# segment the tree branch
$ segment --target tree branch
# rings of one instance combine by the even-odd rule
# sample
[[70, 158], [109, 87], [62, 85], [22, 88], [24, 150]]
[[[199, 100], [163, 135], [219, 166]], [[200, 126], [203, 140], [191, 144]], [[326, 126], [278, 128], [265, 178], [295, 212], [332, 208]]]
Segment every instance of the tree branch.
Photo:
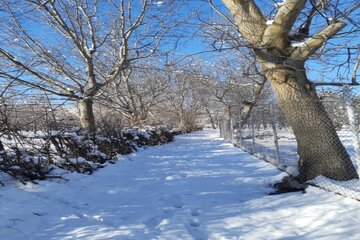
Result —
[[311, 84], [315, 87], [324, 86], [335, 86], [339, 87], [350, 86], [359, 86], [360, 84], [356, 82], [354, 83], [347, 83], [331, 82], [314, 82]]
[[237, 26], [238, 31], [239, 31], [244, 39], [250, 43], [254, 47], [259, 46], [262, 40], [263, 34], [266, 28], [266, 19], [258, 7], [253, 0], [222, 0], [225, 5], [229, 10], [232, 14]]
[[322, 30], [316, 34], [304, 43], [303, 46], [295, 48], [294, 52], [292, 53], [292, 57], [296, 59], [304, 60], [306, 59], [312, 54], [317, 51], [320, 47], [324, 45], [328, 39], [332, 38], [335, 35], [346, 26], [346, 23], [342, 21], [334, 21], [333, 23]]
[[0, 77], [3, 76], [25, 85], [28, 86], [53, 94], [59, 96], [65, 97], [68, 99], [72, 99], [72, 100], [76, 99], [80, 99], [79, 97], [74, 94], [68, 93], [64, 93], [56, 91], [40, 85], [41, 84], [36, 84], [26, 80], [22, 79], [19, 77], [13, 76], [7, 73], [0, 71]]
[[237, 25], [235, 24], [233, 23], [235, 22], [231, 21], [231, 19], [223, 13], [214, 5], [213, 0], [208, 0], [210, 5], [214, 10], [215, 11], [226, 20], [229, 24], [237, 29]]
[[274, 46], [279, 49], [285, 49], [289, 42], [288, 37], [290, 31], [293, 25], [301, 11], [305, 7], [306, 0], [286, 0], [285, 2], [279, 9], [273, 20], [272, 24], [268, 25], [264, 33], [263, 40], [263, 45]]
[[15, 59], [11, 54], [4, 50], [5, 49], [0, 48], [0, 56], [2, 56], [9, 60], [11, 62], [16, 66], [24, 70], [32, 75], [37, 78], [45, 82], [50, 85], [59, 89], [65, 92], [69, 92], [70, 93], [67, 87], [71, 87], [71, 85], [68, 85], [64, 83], [60, 83], [54, 79], [53, 79], [49, 76], [45, 74], [43, 74], [26, 65], [26, 64]]
[[352, 73], [351, 83], [354, 84], [356, 84], [357, 83], [356, 78], [357, 72], [360, 62], [360, 55], [359, 53], [356, 59], [356, 63], [355, 61], [354, 67]]

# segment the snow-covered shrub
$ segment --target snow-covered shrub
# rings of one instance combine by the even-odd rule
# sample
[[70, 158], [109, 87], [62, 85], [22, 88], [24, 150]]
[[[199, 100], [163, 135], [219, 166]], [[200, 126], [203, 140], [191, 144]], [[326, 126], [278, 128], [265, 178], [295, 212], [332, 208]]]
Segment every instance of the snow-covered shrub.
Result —
[[42, 132], [21, 132], [17, 133], [17, 137], [11, 136], [0, 138], [4, 144], [4, 149], [0, 151], [0, 172], [4, 172], [22, 181], [45, 179], [50, 176], [52, 169], [59, 168], [69, 171], [73, 171], [90, 174], [108, 162], [112, 163], [119, 158], [119, 155], [125, 155], [135, 151], [140, 147], [157, 145], [167, 143], [173, 140], [175, 134], [180, 133], [177, 131], [172, 131], [164, 127], [149, 127], [144, 129], [125, 129], [120, 132], [119, 137], [87, 134], [80, 131], [65, 132], [55, 131], [46, 133]]

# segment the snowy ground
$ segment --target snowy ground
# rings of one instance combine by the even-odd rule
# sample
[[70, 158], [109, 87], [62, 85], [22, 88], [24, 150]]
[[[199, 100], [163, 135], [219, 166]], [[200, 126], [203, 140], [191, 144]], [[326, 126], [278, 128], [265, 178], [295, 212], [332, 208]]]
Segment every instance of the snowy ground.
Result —
[[217, 138], [217, 132], [207, 130], [177, 137], [173, 143], [161, 146], [148, 148], [128, 156], [90, 176], [72, 173], [64, 176], [70, 180], [66, 182], [56, 182], [42, 181], [39, 185], [15, 186], [8, 184], [0, 189], [0, 239], [132, 239], [136, 240], [159, 239], [177, 240], [196, 239], [215, 239], [220, 240], [235, 239], [360, 239], [359, 223], [360, 202], [333, 194], [310, 186], [306, 194], [298, 193], [291, 193], [279, 195], [266, 195], [273, 190], [267, 186], [285, 175], [271, 165], [249, 155]]

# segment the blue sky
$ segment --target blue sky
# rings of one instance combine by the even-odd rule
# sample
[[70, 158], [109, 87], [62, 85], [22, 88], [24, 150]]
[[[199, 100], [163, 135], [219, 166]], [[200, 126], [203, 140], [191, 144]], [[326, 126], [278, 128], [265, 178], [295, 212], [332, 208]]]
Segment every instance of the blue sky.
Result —
[[[327, 53], [321, 57], [316, 56], [307, 61], [309, 79], [315, 81], [324, 81], [328, 82], [337, 81], [350, 81], [351, 73], [358, 51], [360, 44], [359, 33], [355, 32], [348, 34], [345, 33], [354, 30], [354, 25], [352, 25], [348, 19], [344, 19], [348, 24], [341, 32], [343, 36], [336, 38], [330, 39], [321, 51]], [[197, 38], [188, 39], [182, 49], [179, 49], [179, 53], [185, 54], [189, 54], [196, 52], [206, 51], [211, 49], [207, 43], [203, 43], [205, 39]], [[210, 7], [206, 0], [190, 0], [189, 3], [190, 8], [194, 9], [198, 9], [204, 19], [211, 16], [215, 18], [221, 18]], [[256, 1], [266, 16], [270, 19], [274, 13], [273, 3], [277, 1]], [[313, 25], [316, 27], [309, 33], [314, 34], [326, 26], [326, 22], [324, 21], [324, 17], [320, 16], [313, 19]], [[214, 0], [214, 4], [224, 13], [228, 15], [228, 11], [220, 0]], [[338, 2], [345, 5], [341, 7], [341, 11], [345, 11], [348, 8], [352, 7], [350, 1], [342, 0]], [[214, 60], [221, 55], [221, 53], [217, 53], [215, 57], [208, 53], [209, 54], [199, 55], [208, 60]], [[358, 21], [357, 17], [360, 13], [359, 9], [350, 16], [354, 19], [351, 21]], [[329, 18], [334, 17], [334, 12], [330, 11], [325, 12]], [[222, 54], [226, 55], [231, 54], [231, 51], [227, 51]], [[193, 19], [194, 23], [196, 23], [196, 19]], [[296, 23], [298, 26], [300, 23]]]
[[[174, 35], [178, 34], [182, 37], [179, 41], [173, 36], [165, 40], [161, 50], [164, 52], [168, 51], [174, 47], [176, 41], [176, 53], [169, 58], [176, 58], [176, 56], [183, 56], [212, 50], [208, 40], [201, 37], [198, 28], [201, 23], [198, 18], [197, 13], [203, 21], [210, 17], [217, 19], [221, 18], [218, 14], [213, 11], [206, 0], [180, 0], [175, 2], [177, 9], [172, 18], [179, 20], [184, 20], [184, 24], [179, 27], [175, 33], [169, 33]], [[338, 80], [345, 81], [349, 78], [349, 67], [352, 68], [356, 50], [350, 49], [351, 56], [349, 64], [344, 64], [339, 71], [342, 75], [339, 80], [337, 76], [338, 70], [332, 65], [346, 62], [348, 57], [347, 50], [343, 45], [345, 41], [347, 46], [353, 48], [359, 45], [359, 38], [354, 34], [346, 38], [332, 39], [327, 46], [338, 47], [333, 45], [339, 45], [340, 50], [339, 53], [334, 52], [327, 55], [331, 55], [324, 59], [308, 61], [309, 71], [309, 78], [315, 81], [319, 81], [323, 80], [328, 81]], [[33, 27], [29, 27], [30, 31], [37, 32], [43, 34], [43, 38], [49, 39], [49, 45], [58, 44], [58, 39], [54, 33], [47, 28], [43, 28], [38, 24], [31, 23]], [[234, 51], [225, 51], [227, 52], [205, 53], [196, 55], [196, 57], [208, 62], [215, 61], [220, 57], [236, 55]], [[256, 1], [270, 19], [271, 11], [273, 5], [272, 1]], [[220, 0], [214, 0], [215, 5], [227, 15], [227, 10]], [[160, 4], [157, 11], [161, 11], [162, 6]], [[352, 26], [348, 26], [344, 31], [348, 30]], [[316, 19], [317, 22], [322, 19]], [[68, 56], [69, 60], [72, 57]]]

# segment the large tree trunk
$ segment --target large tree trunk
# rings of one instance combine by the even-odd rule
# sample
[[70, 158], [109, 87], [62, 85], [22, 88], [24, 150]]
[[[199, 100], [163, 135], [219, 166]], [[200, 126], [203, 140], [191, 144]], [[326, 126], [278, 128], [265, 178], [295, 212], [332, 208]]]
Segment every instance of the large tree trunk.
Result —
[[333, 124], [324, 107], [318, 98], [315, 90], [310, 81], [308, 80], [302, 63], [297, 63], [292, 66], [288, 64], [280, 65], [276, 65], [272, 62], [264, 63], [263, 61], [262, 65], [265, 73], [276, 95], [282, 110], [283, 111], [287, 121], [293, 129], [298, 145], [299, 162], [298, 166], [300, 175], [299, 176], [301, 181], [305, 181], [310, 180], [320, 175], [337, 180], [349, 180], [359, 177], [346, 150], [340, 140]]
[[88, 98], [84, 98], [86, 99], [81, 99], [78, 103], [80, 115], [80, 121], [81, 127], [90, 133], [95, 133], [96, 129], [95, 119], [93, 111], [93, 103], [92, 99]]
[[[324, 28], [313, 33], [315, 29], [310, 29], [312, 34], [308, 37], [309, 29], [295, 27], [295, 23], [299, 16], [305, 8], [307, 0], [290, 0], [284, 1], [274, 15], [270, 24], [267, 19], [254, 0], [222, 0], [231, 13], [236, 23], [237, 28], [243, 39], [250, 44], [266, 76], [270, 82], [288, 122], [293, 129], [298, 145], [300, 179], [305, 181], [321, 175], [338, 180], [346, 180], [359, 178], [349, 156], [339, 138], [332, 122], [318, 98], [315, 90], [305, 75], [304, 62], [321, 47], [325, 45], [328, 40], [333, 37], [345, 27], [346, 23], [339, 18], [333, 21]], [[316, 10], [314, 6], [310, 11], [302, 13], [308, 15], [305, 26], [310, 27]], [[297, 45], [291, 45], [294, 30], [298, 34], [303, 35], [307, 39], [297, 38], [303, 44]], [[307, 33], [303, 34], [304, 29]]]

